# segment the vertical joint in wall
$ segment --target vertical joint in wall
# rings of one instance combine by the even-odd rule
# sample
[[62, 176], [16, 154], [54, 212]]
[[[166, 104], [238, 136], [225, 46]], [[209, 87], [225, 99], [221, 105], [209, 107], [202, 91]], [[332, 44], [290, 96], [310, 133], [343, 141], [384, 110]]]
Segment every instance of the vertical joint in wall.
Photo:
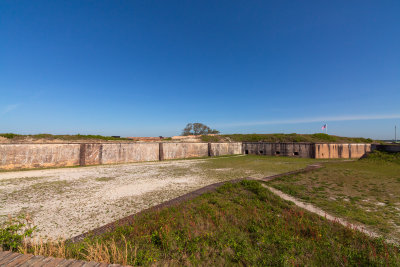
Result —
[[349, 158], [351, 159], [352, 158], [352, 154], [351, 150], [352, 146], [351, 144], [348, 145], [349, 153]]
[[161, 141], [159, 144], [159, 161], [163, 161], [164, 159], [163, 147], [163, 143]]
[[85, 160], [86, 152], [86, 144], [80, 144], [80, 150], [79, 165], [81, 166], [85, 166], [86, 164]]
[[[309, 151], [310, 158], [316, 158], [317, 153], [316, 149], [317, 145], [315, 143], [311, 143], [313, 144], [310, 144], [310, 153]], [[319, 150], [319, 146], [318, 145], [318, 151]], [[319, 151], [318, 152], [319, 155]]]
[[99, 163], [100, 165], [104, 163], [102, 161], [103, 151], [103, 145], [102, 143], [99, 147]]

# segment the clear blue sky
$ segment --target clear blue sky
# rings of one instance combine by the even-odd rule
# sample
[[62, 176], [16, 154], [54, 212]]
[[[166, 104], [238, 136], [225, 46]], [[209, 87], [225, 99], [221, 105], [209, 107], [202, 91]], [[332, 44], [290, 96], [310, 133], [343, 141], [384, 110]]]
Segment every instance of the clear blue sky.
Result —
[[147, 1], [10, 1], [2, 0], [0, 4], [0, 132], [71, 134], [96, 134], [130, 136], [178, 135], [187, 122], [202, 122], [225, 133], [313, 133], [321, 131], [321, 126], [327, 122], [330, 134], [379, 138], [393, 138], [394, 124], [400, 125], [400, 1]]

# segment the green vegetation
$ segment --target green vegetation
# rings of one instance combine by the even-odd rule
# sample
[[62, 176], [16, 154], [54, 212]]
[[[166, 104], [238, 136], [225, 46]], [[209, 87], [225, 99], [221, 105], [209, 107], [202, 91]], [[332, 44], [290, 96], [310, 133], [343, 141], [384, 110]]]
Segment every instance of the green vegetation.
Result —
[[214, 134], [218, 134], [219, 132], [218, 130], [212, 129], [206, 125], [197, 122], [195, 123], [188, 123], [184, 129], [182, 131], [182, 136], [195, 135], [201, 135]]
[[325, 164], [325, 168], [308, 173], [283, 177], [269, 182], [270, 185], [284, 192], [314, 204], [328, 212], [347, 219], [353, 222], [361, 223], [389, 238], [400, 240], [400, 154], [390, 154], [376, 151], [370, 154], [368, 158], [362, 159], [355, 162], [334, 162]]
[[32, 236], [32, 234], [36, 228], [32, 225], [32, 221], [30, 220], [29, 216], [21, 216], [14, 218], [9, 217], [9, 219], [1, 224], [0, 225], [0, 246], [1, 250], [10, 250], [15, 251], [23, 245], [24, 239]]
[[371, 143], [374, 141], [369, 138], [355, 138], [335, 136], [322, 133], [308, 134], [299, 134], [294, 133], [290, 134], [235, 134], [225, 135], [209, 136], [205, 135], [201, 137], [203, 142], [219, 142], [223, 141], [246, 142], [310, 142], [314, 143], [323, 142], [346, 143]]
[[276, 196], [256, 181], [243, 181], [235, 184], [229, 183], [219, 188], [216, 192], [208, 193], [174, 207], [149, 212], [138, 216], [132, 224], [119, 227], [114, 231], [95, 237], [90, 237], [78, 243], [50, 242], [39, 245], [27, 245], [19, 248], [23, 252], [80, 259], [132, 265], [155, 265], [159, 266], [174, 265], [228, 266], [233, 265], [287, 266], [292, 265], [325, 266], [357, 266], [397, 265], [400, 260], [400, 248], [387, 244], [381, 239], [372, 239], [361, 233], [302, 210]]
[[132, 141], [131, 139], [125, 138], [118, 138], [109, 136], [93, 135], [79, 135], [81, 134], [73, 135], [60, 135], [44, 134], [26, 135], [22, 135], [11, 133], [2, 133], [0, 136], [3, 137], [10, 139], [16, 140], [20, 140], [29, 137], [27, 138], [40, 139], [47, 139], [52, 140], [56, 139], [65, 140], [128, 140]]
[[0, 134], [1, 137], [4, 137], [8, 139], [13, 139], [13, 138], [21, 136], [21, 135], [16, 134], [12, 133], [2, 133], [4, 134]]
[[[374, 151], [374, 152], [369, 154], [368, 157], [367, 161], [369, 162], [374, 161], [372, 162], [383, 163], [387, 162], [400, 164], [400, 153], [387, 153], [379, 151]], [[362, 159], [365, 160], [367, 159]]]
[[[183, 159], [186, 160], [194, 160], [195, 164], [191, 168], [183, 167], [176, 167], [164, 166], [162, 171], [167, 175], [176, 177], [181, 176], [202, 176], [209, 180], [220, 181], [224, 181], [247, 177], [259, 178], [304, 168], [308, 165], [322, 160], [306, 158], [279, 157], [255, 155], [235, 155], [231, 156], [224, 156]], [[182, 159], [171, 160], [171, 161], [182, 160]]]
[[[240, 134], [218, 135], [204, 135], [200, 137], [203, 142], [323, 142], [346, 143], [371, 143], [374, 141], [369, 138], [354, 138], [329, 135], [323, 133], [309, 134], [299, 134], [294, 133], [290, 134]], [[26, 138], [39, 139], [45, 139], [52, 140], [56, 139], [69, 141], [88, 140], [105, 140], [112, 141], [119, 140], [132, 141], [132, 139], [126, 138], [117, 138], [109, 136], [93, 135], [58, 135], [46, 134], [22, 135], [11, 133], [2, 133], [0, 136], [15, 141], [22, 140]], [[163, 141], [172, 141], [172, 138], [168, 137], [163, 139]]]
[[198, 163], [196, 167], [201, 169], [202, 174], [206, 177], [218, 177], [222, 180], [226, 180], [247, 177], [251, 177], [260, 178], [280, 173], [282, 173], [304, 168], [308, 165], [321, 161], [316, 159], [302, 158], [278, 157], [271, 156], [249, 155], [244, 156], [224, 157], [214, 158]]

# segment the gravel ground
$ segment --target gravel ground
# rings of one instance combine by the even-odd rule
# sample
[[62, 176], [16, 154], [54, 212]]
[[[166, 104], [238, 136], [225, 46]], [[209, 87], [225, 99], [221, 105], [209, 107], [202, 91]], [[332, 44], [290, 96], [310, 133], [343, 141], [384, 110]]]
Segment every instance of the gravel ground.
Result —
[[[205, 159], [187, 160], [117, 165], [108, 165], [78, 168], [69, 168], [8, 172], [0, 173], [0, 221], [6, 220], [8, 215], [30, 214], [39, 230], [38, 236], [42, 238], [69, 238], [158, 204], [210, 184], [222, 181], [230, 176], [220, 175], [205, 177], [204, 172], [199, 166]], [[218, 173], [230, 172], [230, 168], [214, 169]]]

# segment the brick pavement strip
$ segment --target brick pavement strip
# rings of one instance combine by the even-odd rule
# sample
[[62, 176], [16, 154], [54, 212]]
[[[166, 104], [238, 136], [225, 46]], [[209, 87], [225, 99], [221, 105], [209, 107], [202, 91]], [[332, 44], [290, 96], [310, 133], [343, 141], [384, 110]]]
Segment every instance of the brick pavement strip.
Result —
[[15, 253], [8, 251], [0, 251], [0, 267], [15, 267], [13, 266], [20, 267], [59, 267], [63, 266], [74, 267], [79, 267], [83, 266], [88, 267], [100, 266], [105, 267], [122, 267], [122, 265], [114, 264], [98, 263], [93, 261], [89, 262], [78, 260], [57, 258], [49, 257], [37, 256], [26, 254]]

